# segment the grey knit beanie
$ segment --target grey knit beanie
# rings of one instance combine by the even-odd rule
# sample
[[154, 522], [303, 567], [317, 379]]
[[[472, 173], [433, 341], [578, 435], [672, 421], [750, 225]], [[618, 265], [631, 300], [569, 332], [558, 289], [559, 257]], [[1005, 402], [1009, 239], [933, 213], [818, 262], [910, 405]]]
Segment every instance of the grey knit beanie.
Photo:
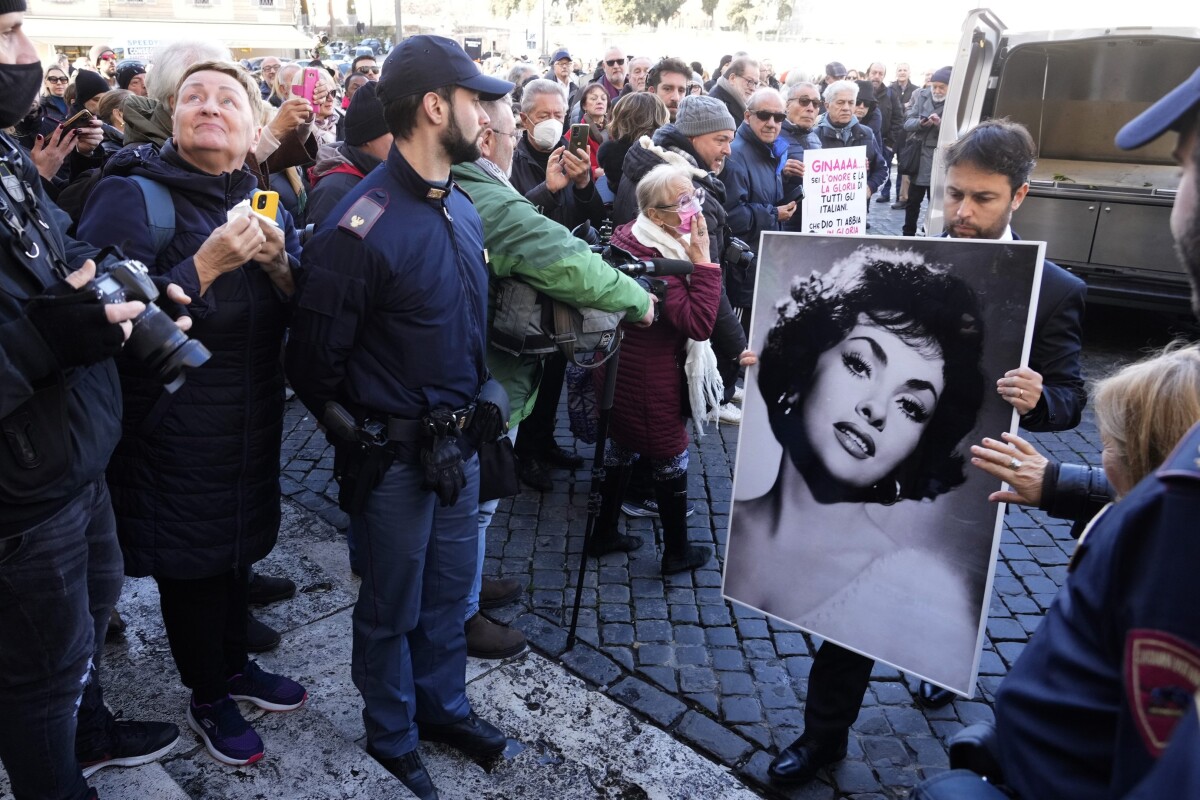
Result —
[[681, 101], [677, 112], [675, 126], [680, 133], [688, 137], [699, 136], [719, 131], [734, 131], [737, 127], [734, 119], [723, 102], [717, 98], [703, 95], [684, 97]]

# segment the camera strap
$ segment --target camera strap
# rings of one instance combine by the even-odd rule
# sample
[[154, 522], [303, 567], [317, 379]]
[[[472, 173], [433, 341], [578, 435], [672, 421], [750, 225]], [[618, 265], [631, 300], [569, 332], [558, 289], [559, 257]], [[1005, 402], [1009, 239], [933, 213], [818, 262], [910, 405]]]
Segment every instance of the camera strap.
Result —
[[0, 156], [0, 185], [4, 193], [0, 200], [0, 219], [13, 235], [10, 246], [14, 256], [31, 264], [40, 258], [44, 250], [52, 266], [58, 278], [65, 278], [71, 271], [53, 237], [47, 235], [51, 230], [49, 224], [43, 219], [37, 193], [32, 186], [20, 176], [23, 154], [7, 137], [0, 137], [4, 149]]

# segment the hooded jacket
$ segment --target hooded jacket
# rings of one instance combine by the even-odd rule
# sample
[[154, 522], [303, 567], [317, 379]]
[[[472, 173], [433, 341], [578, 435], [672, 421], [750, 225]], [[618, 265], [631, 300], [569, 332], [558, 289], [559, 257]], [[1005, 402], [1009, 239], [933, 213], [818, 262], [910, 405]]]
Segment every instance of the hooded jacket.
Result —
[[[203, 343], [213, 355], [205, 365], [188, 370], [183, 387], [171, 395], [145, 367], [129, 358], [118, 359], [124, 403], [123, 433], [107, 472], [127, 574], [183, 579], [209, 577], [262, 559], [275, 544], [280, 517], [279, 464], [283, 410], [283, 375], [280, 356], [289, 305], [259, 265], [252, 261], [219, 276], [202, 296], [193, 257], [213, 230], [227, 221], [227, 211], [255, 191], [256, 179], [246, 168], [214, 177], [186, 163], [169, 140], [158, 153], [149, 144], [118, 152], [87, 203], [79, 228], [81, 238], [97, 246], [117, 245], [156, 274], [167, 276], [190, 296], [193, 326], [188, 336]], [[129, 176], [141, 175], [170, 189], [175, 211], [175, 237], [157, 253], [147, 226], [144, 192]], [[283, 211], [285, 243], [293, 269], [298, 268], [299, 244], [289, 216]]]
[[[650, 299], [646, 291], [632, 279], [611, 267], [582, 240], [565, 234], [561, 227], [539, 213], [536, 208], [509, 184], [488, 173], [476, 163], [463, 163], [452, 167], [452, 177], [471, 198], [482, 220], [490, 280], [516, 277], [548, 296], [576, 307], [588, 307], [611, 312], [624, 311], [628, 321], [638, 322], [649, 309]], [[511, 411], [510, 425], [515, 426], [530, 413], [536, 399], [542, 358], [538, 356], [515, 356], [490, 346], [487, 352], [487, 363], [492, 376], [499, 380], [508, 393]], [[494, 309], [489, 308], [489, 320]]]
[[868, 166], [867, 184], [873, 195], [888, 178], [888, 167], [883, 159], [873, 131], [852, 117], [849, 123], [842, 127], [836, 127], [829, 122], [828, 115], [822, 115], [819, 119], [815, 130], [824, 149], [847, 147], [865, 146]]
[[309, 224], [320, 224], [347, 193], [367, 174], [380, 165], [382, 161], [361, 148], [341, 142], [330, 145], [322, 145], [318, 151], [316, 164], [310, 168], [308, 174], [310, 186], [304, 220]]

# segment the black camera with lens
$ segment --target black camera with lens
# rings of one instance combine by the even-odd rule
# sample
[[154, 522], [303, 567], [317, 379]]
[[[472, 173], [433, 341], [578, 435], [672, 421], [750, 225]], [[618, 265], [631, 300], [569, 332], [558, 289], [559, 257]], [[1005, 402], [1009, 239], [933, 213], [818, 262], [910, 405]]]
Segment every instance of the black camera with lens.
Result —
[[174, 324], [173, 320], [154, 303], [160, 294], [149, 276], [146, 266], [135, 260], [124, 260], [116, 263], [105, 273], [95, 278], [85, 286], [85, 290], [94, 292], [103, 304], [118, 304], [130, 301], [140, 301], [146, 304], [145, 310], [132, 320], [132, 331], [123, 348], [125, 354], [147, 367], [164, 385], [166, 391], [173, 393], [185, 382], [184, 368], [198, 367], [208, 361], [212, 355], [202, 343], [191, 339]]
[[720, 266], [725, 270], [733, 269], [744, 270], [749, 269], [753, 264], [756, 256], [747, 243], [735, 236], [728, 236], [725, 247], [721, 255]]

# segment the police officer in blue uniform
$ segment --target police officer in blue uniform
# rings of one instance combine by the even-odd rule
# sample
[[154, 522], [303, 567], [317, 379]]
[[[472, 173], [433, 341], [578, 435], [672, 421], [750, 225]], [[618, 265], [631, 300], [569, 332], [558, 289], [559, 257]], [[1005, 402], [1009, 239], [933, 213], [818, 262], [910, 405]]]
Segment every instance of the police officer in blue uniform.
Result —
[[[84, 287], [95, 273], [95, 260], [108, 264], [93, 247], [65, 236], [70, 219], [47, 198], [34, 165], [11, 137], [0, 132], [0, 756], [16, 800], [77, 800], [96, 797], [83, 776], [103, 766], [143, 764], [169, 751], [179, 737], [175, 724], [116, 720], [104, 705], [96, 671], [109, 618], [123, 582], [122, 560], [104, 470], [121, 433], [121, 394], [113, 359], [120, 351], [131, 320], [145, 309], [140, 301], [106, 305]], [[22, 31], [25, 0], [0, 0], [0, 130], [14, 125], [27, 113], [41, 83], [42, 67], [32, 44]], [[176, 286], [172, 297], [185, 300]]]
[[461, 431], [487, 375], [485, 360], [488, 274], [481, 221], [467, 195], [450, 180], [451, 164], [476, 160], [487, 117], [479, 101], [503, 97], [513, 85], [484, 75], [452, 39], [423, 35], [408, 38], [388, 55], [376, 90], [395, 143], [386, 162], [360, 182], [318, 227], [303, 256], [307, 274], [287, 347], [287, 372], [300, 399], [334, 432], [342, 507], [349, 509], [363, 581], [353, 615], [352, 676], [364, 699], [368, 751], [422, 799], [438, 796], [416, 750], [419, 739], [445, 742], [475, 757], [497, 754], [505, 748], [506, 736], [473, 712], [465, 694], [465, 602], [476, 569], [478, 461]]
[[[1200, 567], [1200, 421], [1164, 464], [1096, 522], [1076, 550], [1072, 571], [1036, 633], [997, 692], [995, 710], [999, 757], [1006, 784], [1022, 799], [1059, 798], [1200, 797], [1200, 770], [1196, 766], [1197, 722], [1194, 697], [1200, 686], [1200, 603], [1196, 603], [1196, 577]], [[1174, 156], [1184, 168], [1170, 222], [1182, 262], [1193, 283], [1193, 307], [1200, 314], [1200, 68], [1190, 78], [1126, 126], [1117, 134], [1116, 144], [1125, 150], [1144, 146], [1170, 130], [1180, 133]], [[922, 800], [1002, 798], [1007, 796], [971, 774], [954, 771], [920, 785], [913, 796]]]

